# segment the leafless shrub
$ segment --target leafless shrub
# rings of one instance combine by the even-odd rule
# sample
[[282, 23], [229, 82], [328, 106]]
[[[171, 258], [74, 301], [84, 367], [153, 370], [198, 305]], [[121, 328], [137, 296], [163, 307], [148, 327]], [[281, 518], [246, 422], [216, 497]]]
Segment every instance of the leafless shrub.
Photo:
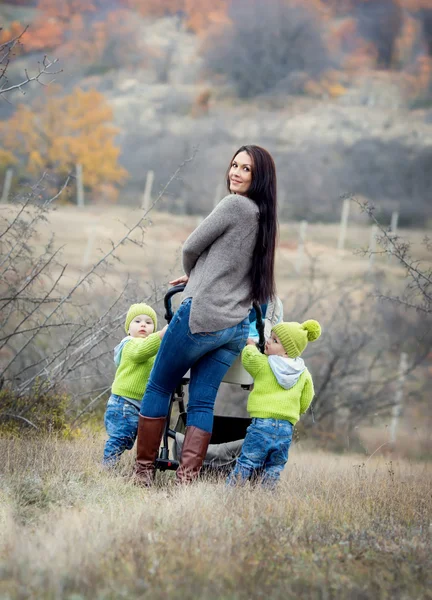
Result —
[[[302, 321], [308, 318], [315, 318], [321, 323], [323, 332], [318, 342], [309, 346], [303, 356], [313, 376], [315, 395], [311, 408], [296, 426], [299, 436], [313, 437], [322, 445], [336, 449], [347, 449], [353, 445], [355, 429], [361, 424], [375, 419], [388, 417], [396, 401], [401, 352], [408, 354], [407, 383], [412, 401], [423, 402], [427, 397], [427, 384], [423, 370], [427, 364], [427, 358], [432, 350], [432, 329], [426, 327], [422, 315], [408, 313], [399, 306], [381, 302], [375, 291], [375, 283], [361, 278], [348, 281], [317, 281], [316, 274], [319, 264], [312, 259], [309, 277], [302, 280], [298, 286], [293, 282], [293, 292], [284, 303], [285, 320]], [[247, 393], [234, 386], [223, 385], [218, 397], [217, 413], [235, 416], [246, 416]]]
[[[0, 405], [0, 424], [14, 419], [35, 426], [28, 417], [41, 397], [56, 396], [60, 399], [65, 391], [74, 391], [73, 381], [88, 378], [86, 397], [96, 395], [96, 400], [108, 392], [110, 382], [102, 374], [112, 347], [106, 343], [113, 330], [123, 322], [130, 287], [126, 281], [121, 289], [112, 289], [104, 277], [116, 262], [116, 250], [125, 243], [132, 243], [142, 248], [148, 214], [181, 170], [183, 164], [178, 167], [151, 206], [133, 225], [125, 227], [125, 232], [91, 267], [80, 274], [76, 282], [70, 286], [66, 281], [67, 266], [62, 264], [60, 248], [56, 250], [53, 237], [41, 250], [35, 250], [38, 228], [42, 224], [49, 227], [49, 209], [58, 194], [42, 204], [34, 201], [39, 197], [44, 178], [14, 202], [13, 206], [4, 206], [0, 218], [0, 354], [0, 382], [7, 393], [3, 397], [6, 401]], [[91, 290], [97, 280], [104, 282], [104, 299], [97, 300]], [[161, 298], [161, 290], [148, 287], [146, 300], [156, 304]], [[94, 404], [93, 397], [88, 406]]]
[[230, 3], [229, 14], [232, 26], [216, 34], [210, 39], [205, 58], [207, 67], [213, 72], [226, 78], [234, 87], [240, 97], [246, 98], [268, 93], [277, 88], [289, 90], [290, 78], [301, 72], [316, 78], [330, 63], [329, 53], [323, 39], [318, 22], [307, 8], [298, 4], [277, 0], [266, 2], [242, 0]]
[[[363, 212], [365, 212], [376, 226], [378, 231], [377, 241], [380, 248], [375, 251], [365, 250], [364, 253], [369, 255], [373, 254], [386, 255], [393, 258], [404, 268], [406, 277], [406, 286], [400, 295], [388, 294], [379, 294], [378, 297], [383, 300], [388, 300], [405, 308], [413, 309], [426, 317], [426, 324], [432, 325], [430, 318], [432, 311], [432, 271], [431, 262], [426, 264], [412, 256], [412, 249], [410, 243], [382, 225], [375, 215], [375, 209], [369, 202], [361, 201], [354, 197], [353, 199]], [[432, 258], [432, 243], [429, 237], [425, 235], [423, 243]]]
[[43, 57], [42, 61], [38, 63], [37, 71], [35, 74], [29, 73], [26, 68], [24, 73], [24, 77], [17, 82], [11, 83], [8, 78], [8, 71], [11, 61], [15, 55], [15, 52], [22, 42], [22, 38], [27, 29], [27, 26], [21, 33], [10, 40], [0, 45], [0, 96], [4, 99], [8, 100], [9, 95], [18, 90], [25, 94], [24, 88], [30, 83], [35, 82], [43, 85], [47, 85], [46, 77], [50, 78], [62, 71], [57, 70], [53, 70], [58, 60], [56, 59], [51, 60], [46, 56]]

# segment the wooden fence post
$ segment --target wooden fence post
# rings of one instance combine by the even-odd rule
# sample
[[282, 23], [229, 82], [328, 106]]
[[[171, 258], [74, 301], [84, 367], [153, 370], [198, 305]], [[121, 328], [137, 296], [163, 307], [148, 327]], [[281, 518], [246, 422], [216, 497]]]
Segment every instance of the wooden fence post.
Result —
[[306, 220], [302, 220], [300, 224], [299, 233], [299, 238], [296, 258], [295, 265], [295, 269], [297, 273], [300, 273], [302, 267], [304, 256], [304, 247], [307, 227], [308, 223]]
[[346, 234], [349, 215], [350, 207], [350, 199], [344, 199], [343, 204], [341, 216], [340, 227], [339, 232], [338, 247], [337, 245], [338, 250], [343, 250], [345, 245]]
[[393, 235], [396, 235], [397, 231], [399, 216], [399, 212], [395, 211], [392, 213], [391, 220], [390, 229]]
[[371, 228], [369, 246], [369, 257], [368, 272], [372, 271], [374, 264], [375, 260], [375, 256], [377, 244], [377, 237], [378, 229], [377, 225], [373, 224]]
[[[395, 237], [397, 234], [398, 221], [399, 217], [399, 213], [397, 211], [393, 211], [391, 216], [391, 220], [390, 227], [389, 237]], [[387, 261], [388, 265], [390, 263], [392, 259], [392, 255], [390, 251], [387, 254]], [[391, 246], [389, 246], [390, 248], [391, 250]]]
[[13, 174], [13, 169], [9, 167], [6, 171], [4, 181], [1, 199], [1, 202], [4, 203], [8, 201], [9, 194], [12, 182]]
[[402, 411], [402, 407], [404, 392], [404, 386], [408, 365], [408, 353], [402, 352], [400, 356], [399, 370], [398, 372], [397, 389], [395, 395], [395, 402], [392, 408], [392, 417], [390, 427], [390, 444], [395, 444], [397, 436], [398, 421]]
[[82, 164], [76, 164], [76, 189], [77, 207], [84, 207], [85, 203], [84, 196], [83, 173]]
[[151, 198], [152, 190], [154, 179], [154, 171], [149, 170], [147, 174], [144, 193], [142, 200], [142, 209], [148, 211], [151, 205]]

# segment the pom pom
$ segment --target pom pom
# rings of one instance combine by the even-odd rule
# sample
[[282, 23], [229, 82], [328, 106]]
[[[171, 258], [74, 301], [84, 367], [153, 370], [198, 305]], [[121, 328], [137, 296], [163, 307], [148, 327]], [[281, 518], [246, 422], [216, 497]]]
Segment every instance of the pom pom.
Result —
[[319, 338], [321, 334], [321, 327], [319, 323], [315, 320], [308, 320], [303, 323], [302, 324], [302, 328], [306, 330], [307, 331], [307, 335], [308, 341], [312, 342]]

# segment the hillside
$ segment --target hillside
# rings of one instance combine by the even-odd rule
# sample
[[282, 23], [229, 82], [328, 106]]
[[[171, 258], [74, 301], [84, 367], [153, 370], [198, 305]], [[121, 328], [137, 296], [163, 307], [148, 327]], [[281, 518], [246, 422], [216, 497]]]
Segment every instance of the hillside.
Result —
[[[58, 57], [63, 71], [54, 78], [68, 93], [76, 86], [101, 91], [113, 110], [114, 124], [118, 127], [117, 142], [121, 149], [120, 161], [129, 174], [120, 188], [119, 202], [133, 204], [144, 188], [146, 171], [155, 171], [155, 189], [159, 189], [179, 164], [198, 150], [193, 162], [171, 189], [172, 198], [165, 207], [173, 213], [206, 214], [213, 205], [215, 189], [221, 180], [233, 151], [242, 143], [258, 143], [270, 149], [278, 165], [283, 217], [313, 221], [337, 221], [340, 209], [340, 196], [346, 193], [360, 194], [378, 204], [387, 219], [393, 210], [400, 210], [402, 224], [424, 223], [432, 214], [429, 192], [432, 181], [432, 114], [417, 53], [402, 68], [379, 70], [369, 67], [362, 70], [331, 68], [320, 78], [295, 71], [299, 88], [295, 91], [293, 74], [284, 86], [272, 87], [252, 97], [243, 97], [236, 92], [235, 80], [228, 82], [228, 64], [225, 74], [215, 75], [211, 70], [215, 57], [209, 54], [212, 37], [198, 26], [176, 15], [166, 16], [151, 11], [146, 15], [119, 2], [111, 12], [100, 12], [97, 1], [95, 11], [84, 12], [82, 24], [85, 43], [96, 42], [99, 34], [105, 46], [87, 46], [76, 53], [81, 42], [72, 37], [48, 50], [50, 55]], [[39, 30], [52, 42], [54, 34], [45, 33], [47, 22], [42, 11], [5, 3], [0, 6], [0, 20], [6, 24], [35, 17], [30, 31], [23, 39], [23, 46], [35, 47]], [[12, 80], [41, 57], [43, 49], [17, 57], [10, 69]], [[318, 22], [325, 35], [342, 35], [340, 27], [348, 27], [347, 15]], [[352, 51], [352, 57], [360, 60], [362, 49], [357, 44]], [[13, 106], [3, 103], [3, 118], [10, 116]], [[27, 101], [45, 90], [36, 85]], [[414, 27], [416, 20], [409, 16], [405, 24]], [[116, 21], [118, 26], [116, 43], [113, 39]], [[18, 92], [13, 101], [22, 101]], [[401, 43], [407, 43], [401, 30]]]

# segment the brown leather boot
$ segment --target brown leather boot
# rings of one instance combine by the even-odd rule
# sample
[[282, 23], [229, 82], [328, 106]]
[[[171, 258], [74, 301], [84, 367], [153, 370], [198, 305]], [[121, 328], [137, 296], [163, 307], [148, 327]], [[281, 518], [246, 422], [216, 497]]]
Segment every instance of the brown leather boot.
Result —
[[146, 417], [141, 415], [139, 417], [137, 443], [137, 453], [134, 471], [134, 480], [136, 484], [145, 487], [149, 487], [153, 485], [155, 476], [155, 461], [158, 455], [166, 419], [165, 417], [155, 418]]
[[176, 472], [176, 484], [189, 484], [197, 478], [202, 466], [204, 459], [206, 455], [211, 436], [211, 434], [194, 426], [187, 426], [181, 454], [180, 465]]

